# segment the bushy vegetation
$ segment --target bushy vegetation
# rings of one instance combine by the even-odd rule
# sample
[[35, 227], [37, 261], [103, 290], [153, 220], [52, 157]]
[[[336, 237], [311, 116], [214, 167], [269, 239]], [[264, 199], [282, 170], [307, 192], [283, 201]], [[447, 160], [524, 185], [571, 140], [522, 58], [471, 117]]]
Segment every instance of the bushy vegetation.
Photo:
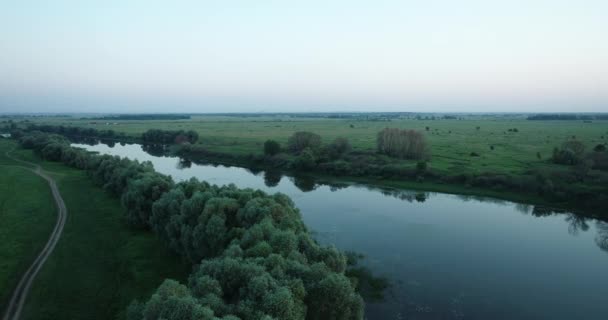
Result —
[[[99, 130], [91, 128], [85, 128], [74, 126], [64, 126], [28, 124], [25, 129], [26, 132], [39, 131], [49, 133], [53, 133], [70, 137], [83, 138], [81, 137], [101, 139], [122, 140], [128, 140], [127, 136], [123, 133], [112, 130]], [[14, 137], [19, 138], [23, 133], [23, 131], [15, 126], [11, 130]]]
[[181, 130], [172, 130], [150, 129], [141, 135], [142, 140], [144, 143], [161, 144], [169, 144], [178, 143], [178, 144], [186, 142], [190, 143], [194, 143], [198, 140], [199, 136], [197, 132], [192, 130], [187, 131]]
[[266, 155], [273, 156], [277, 154], [281, 151], [281, 147], [279, 143], [277, 141], [271, 140], [267, 140], [264, 144], [264, 154]]
[[406, 159], [423, 159], [428, 156], [428, 147], [422, 133], [414, 130], [404, 130], [396, 128], [386, 128], [377, 134], [377, 148], [378, 152], [386, 154], [390, 156]]
[[72, 148], [62, 136], [31, 131], [20, 138], [21, 146], [33, 149], [46, 159], [60, 161], [73, 167], [86, 170], [94, 182], [115, 195], [120, 195], [130, 224], [135, 227], [152, 229], [169, 248], [197, 267], [186, 285], [167, 279], [148, 302], [134, 303], [128, 310], [129, 319], [363, 319], [363, 302], [356, 290], [356, 280], [345, 276], [347, 257], [334, 248], [321, 246], [313, 240], [302, 221], [299, 212], [290, 199], [282, 194], [269, 195], [259, 190], [239, 189], [234, 186], [213, 186], [195, 179], [175, 184], [170, 177], [155, 172], [150, 164], [104, 155], [96, 155]]
[[291, 152], [298, 153], [303, 151], [308, 148], [313, 151], [319, 150], [321, 146], [321, 137], [317, 134], [310, 132], [304, 131], [300, 131], [294, 133], [288, 140], [288, 148]]

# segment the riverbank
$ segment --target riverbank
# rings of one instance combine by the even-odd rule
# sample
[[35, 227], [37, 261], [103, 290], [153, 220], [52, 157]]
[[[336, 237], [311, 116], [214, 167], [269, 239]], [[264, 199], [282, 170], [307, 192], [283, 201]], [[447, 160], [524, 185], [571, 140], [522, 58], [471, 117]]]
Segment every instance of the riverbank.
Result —
[[[608, 206], [608, 172], [595, 169], [586, 162], [576, 166], [558, 165], [542, 159], [539, 151], [535, 158], [521, 157], [518, 153], [501, 151], [505, 146], [505, 137], [513, 143], [515, 137], [524, 135], [522, 130], [509, 129], [501, 143], [491, 144], [490, 152], [473, 152], [463, 160], [461, 151], [449, 156], [445, 151], [433, 153], [432, 160], [424, 162], [398, 159], [360, 148], [332, 157], [322, 152], [310, 156], [292, 154], [283, 149], [278, 154], [270, 155], [261, 154], [261, 145], [257, 152], [244, 152], [237, 142], [226, 142], [226, 144], [210, 143], [206, 136], [202, 134], [199, 142], [173, 145], [169, 148], [165, 145], [144, 145], [149, 153], [159, 155], [169, 152], [193, 161], [207, 161], [234, 165], [254, 169], [288, 172], [293, 175], [313, 173], [317, 175], [349, 180], [362, 181], [393, 187], [471, 195], [486, 196], [578, 211], [590, 216], [608, 216], [604, 209]], [[130, 142], [140, 141], [136, 135], [108, 130], [97, 130], [90, 128], [37, 125], [28, 129], [69, 135], [76, 134], [81, 138], [83, 134], [91, 134], [91, 138], [109, 141], [110, 137], [127, 137]], [[592, 133], [601, 134], [596, 124], [571, 136], [579, 138], [581, 133], [588, 135]], [[529, 122], [517, 122], [521, 129], [532, 130]], [[430, 130], [430, 139], [435, 139], [441, 134]], [[588, 136], [589, 143], [594, 143], [598, 140]], [[506, 124], [493, 124], [492, 128], [501, 127]], [[449, 129], [444, 138], [453, 135]], [[553, 125], [546, 129], [558, 130]], [[597, 152], [601, 156], [605, 157], [605, 152]], [[437, 124], [454, 123], [441, 121]], [[459, 122], [457, 128], [464, 130]], [[179, 122], [179, 128], [185, 123]], [[550, 142], [545, 140], [545, 147]], [[485, 138], [494, 136], [490, 134]]]
[[208, 153], [203, 156], [193, 156], [179, 151], [179, 147], [175, 146], [171, 151], [176, 155], [198, 164], [212, 164], [241, 167], [254, 171], [266, 171], [275, 172], [294, 177], [305, 175], [308, 179], [313, 178], [318, 182], [330, 185], [338, 183], [353, 184], [361, 184], [381, 188], [405, 189], [425, 192], [436, 192], [475, 197], [485, 197], [538, 206], [536, 212], [553, 212], [570, 211], [586, 217], [608, 219], [603, 205], [592, 206], [581, 206], [579, 202], [558, 201], [559, 199], [547, 199], [534, 192], [519, 192], [515, 190], [485, 188], [453, 183], [438, 182], [430, 179], [415, 179], [408, 180], [377, 177], [367, 177], [343, 175], [336, 176], [312, 169], [305, 172], [280, 168], [270, 165], [265, 165], [264, 161], [254, 160], [247, 156], [235, 156], [230, 154]]

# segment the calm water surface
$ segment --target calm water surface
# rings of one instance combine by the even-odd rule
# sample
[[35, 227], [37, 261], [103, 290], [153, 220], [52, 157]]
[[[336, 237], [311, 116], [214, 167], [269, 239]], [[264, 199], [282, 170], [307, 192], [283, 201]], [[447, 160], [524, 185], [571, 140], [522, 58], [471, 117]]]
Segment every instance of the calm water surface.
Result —
[[474, 198], [444, 194], [374, 189], [357, 185], [317, 185], [312, 179], [288, 177], [266, 172], [254, 173], [243, 168], [193, 164], [181, 161], [175, 157], [153, 156], [144, 151], [140, 145], [73, 144], [88, 150], [152, 162], [157, 171], [170, 175], [177, 181], [194, 177], [219, 185], [232, 183], [240, 187], [258, 188], [270, 193], [281, 192], [290, 196], [301, 211], [304, 220], [320, 242], [335, 245], [340, 249], [356, 251], [365, 255], [364, 263], [376, 275], [388, 277], [391, 285], [383, 302], [366, 302], [366, 316], [372, 319], [608, 319], [608, 223], [579, 217], [568, 213], [553, 214], [531, 206], [496, 200]]

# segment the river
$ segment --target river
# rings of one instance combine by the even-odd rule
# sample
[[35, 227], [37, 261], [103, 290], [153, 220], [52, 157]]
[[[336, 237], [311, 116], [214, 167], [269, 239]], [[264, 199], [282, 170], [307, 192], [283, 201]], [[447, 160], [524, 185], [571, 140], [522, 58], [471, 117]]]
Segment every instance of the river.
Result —
[[110, 145], [99, 143], [95, 145], [72, 144], [91, 151], [152, 162], [157, 171], [171, 175], [176, 182], [193, 177], [219, 185], [232, 183], [241, 188], [258, 188], [270, 193], [280, 192], [289, 195], [301, 211], [304, 221], [320, 242], [364, 254], [363, 264], [376, 275], [386, 277], [390, 284], [382, 301], [366, 301], [366, 315], [368, 319], [603, 319], [608, 318], [608, 223], [580, 217], [571, 213], [558, 213], [528, 205], [486, 198], [460, 196], [447, 194], [383, 189], [342, 183], [320, 184], [308, 177], [293, 178], [270, 172], [253, 172], [244, 168], [194, 164], [175, 157], [148, 154], [139, 144], [120, 144]]

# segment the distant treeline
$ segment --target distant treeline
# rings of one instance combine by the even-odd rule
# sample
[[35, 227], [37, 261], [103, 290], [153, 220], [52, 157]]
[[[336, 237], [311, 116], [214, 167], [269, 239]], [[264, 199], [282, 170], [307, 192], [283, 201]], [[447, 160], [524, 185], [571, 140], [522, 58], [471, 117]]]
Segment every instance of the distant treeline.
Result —
[[[63, 135], [70, 137], [81, 137], [102, 139], [125, 140], [129, 139], [125, 133], [112, 130], [99, 130], [92, 128], [87, 128], [72, 126], [65, 126], [28, 124], [25, 128], [25, 131], [29, 132], [34, 131], [38, 131]], [[11, 128], [17, 132], [13, 132], [16, 136], [20, 136], [23, 132], [15, 126]]]
[[[93, 128], [87, 128], [72, 126], [65, 126], [28, 124], [25, 128], [25, 132], [39, 131], [49, 133], [54, 133], [70, 137], [99, 139], [118, 140], [124, 141], [136, 139], [148, 144], [178, 144], [186, 142], [195, 143], [199, 138], [198, 133], [192, 130], [187, 131], [181, 130], [169, 130], [151, 129], [145, 132], [139, 137], [128, 137], [125, 133], [112, 130], [100, 130]], [[7, 127], [17, 138], [23, 134], [23, 130], [14, 125]]]
[[190, 119], [191, 117], [190, 115], [182, 114], [122, 114], [120, 115], [112, 115], [100, 117], [90, 118], [84, 118], [82, 119], [103, 120], [110, 120], [108, 121], [117, 120], [175, 120]]
[[269, 195], [260, 190], [240, 189], [232, 185], [219, 187], [194, 179], [174, 184], [172, 179], [155, 171], [149, 162], [140, 162], [114, 156], [93, 154], [81, 149], [73, 148], [63, 136], [34, 131], [24, 133], [19, 140], [23, 147], [32, 149], [43, 158], [52, 161], [60, 161], [71, 167], [85, 170], [95, 183], [120, 199], [126, 210], [126, 220], [132, 227], [153, 230], [166, 246], [194, 265], [194, 270], [186, 285], [173, 280], [166, 280], [147, 302], [134, 302], [127, 310], [127, 319], [252, 319], [363, 319], [363, 300], [356, 290], [357, 280], [348, 276], [347, 256], [334, 248], [319, 245], [309, 233], [291, 199], [281, 194]]
[[144, 143], [163, 144], [172, 144], [176, 143], [178, 144], [186, 142], [193, 143], [197, 141], [199, 137], [197, 132], [192, 130], [187, 131], [181, 130], [170, 130], [150, 129], [141, 135], [141, 138]]
[[608, 120], [608, 114], [538, 114], [536, 115], [528, 116], [527, 120], [584, 120]]

